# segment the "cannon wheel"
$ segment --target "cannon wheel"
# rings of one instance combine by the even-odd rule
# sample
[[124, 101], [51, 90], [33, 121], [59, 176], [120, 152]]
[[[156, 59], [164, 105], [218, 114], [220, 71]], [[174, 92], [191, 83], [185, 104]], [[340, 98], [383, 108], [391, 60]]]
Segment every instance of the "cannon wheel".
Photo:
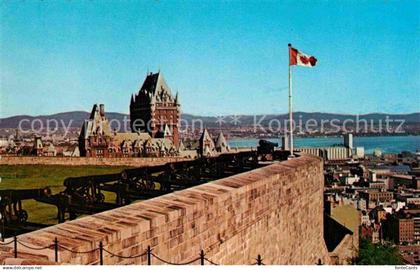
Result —
[[102, 203], [105, 201], [105, 197], [103, 193], [98, 193], [97, 195], [96, 193], [96, 198], [97, 202]]
[[26, 210], [20, 210], [17, 212], [17, 216], [20, 223], [24, 223], [26, 222], [28, 218], [28, 214]]

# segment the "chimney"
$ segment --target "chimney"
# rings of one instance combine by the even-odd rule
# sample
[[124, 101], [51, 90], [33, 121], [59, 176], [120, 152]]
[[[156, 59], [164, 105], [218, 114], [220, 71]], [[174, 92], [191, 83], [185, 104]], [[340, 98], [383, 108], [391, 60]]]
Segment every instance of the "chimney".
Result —
[[104, 104], [100, 104], [100, 114], [103, 118], [105, 115]]

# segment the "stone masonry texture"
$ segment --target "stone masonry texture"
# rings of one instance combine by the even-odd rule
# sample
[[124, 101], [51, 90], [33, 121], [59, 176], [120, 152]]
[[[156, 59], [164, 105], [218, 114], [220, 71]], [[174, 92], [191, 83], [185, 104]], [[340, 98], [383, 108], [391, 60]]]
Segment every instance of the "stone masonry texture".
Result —
[[[303, 156], [295, 159], [276, 163], [265, 167], [159, 197], [71, 221], [19, 236], [20, 241], [31, 246], [48, 246], [57, 237], [60, 244], [69, 250], [81, 252], [97, 248], [101, 240], [106, 250], [122, 256], [131, 256], [144, 253], [148, 245], [152, 247], [153, 253], [166, 260], [177, 263], [187, 262], [198, 257], [201, 249], [205, 251], [206, 257], [217, 264], [254, 264], [259, 253], [262, 257], [264, 264], [304, 264], [315, 265], [320, 258], [323, 264], [329, 264], [329, 257], [323, 238], [323, 167], [321, 159], [315, 157]], [[18, 259], [13, 259], [13, 245], [0, 248], [0, 262], [7, 264], [54, 263], [54, 249], [49, 249], [40, 251], [30, 250], [20, 245]], [[59, 253], [59, 264], [99, 264], [99, 251], [86, 254], [77, 254], [60, 248]], [[143, 256], [133, 259], [122, 259], [104, 252], [104, 264], [147, 264], [147, 257]], [[162, 264], [156, 258], [152, 258], [152, 264]], [[200, 264], [199, 260], [193, 264]]]

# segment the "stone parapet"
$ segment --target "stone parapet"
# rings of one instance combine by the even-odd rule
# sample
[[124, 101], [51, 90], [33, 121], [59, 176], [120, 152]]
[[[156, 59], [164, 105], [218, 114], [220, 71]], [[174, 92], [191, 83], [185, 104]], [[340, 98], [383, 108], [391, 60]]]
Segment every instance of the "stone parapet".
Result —
[[[329, 256], [323, 237], [323, 167], [321, 159], [315, 157], [303, 156], [296, 159], [280, 162], [261, 168], [155, 198], [60, 224], [19, 236], [20, 241], [32, 246], [45, 246], [51, 244], [56, 237], [61, 245], [69, 250], [81, 252], [97, 248], [102, 240], [105, 249], [121, 256], [132, 256], [144, 253], [148, 245], [152, 247], [153, 253], [166, 260], [178, 263], [186, 262], [198, 257], [200, 251], [204, 250], [206, 257], [219, 264], [253, 264], [257, 255], [261, 255], [265, 264], [316, 264], [319, 258], [323, 264], [329, 263]], [[99, 264], [99, 252], [81, 254], [59, 249], [59, 264]], [[20, 247], [21, 253], [18, 257], [54, 262], [54, 249], [40, 251], [30, 250]], [[147, 256], [130, 259], [119, 258], [104, 252], [104, 264], [147, 264]], [[13, 256], [12, 250], [2, 251], [1, 259]], [[152, 264], [162, 264], [153, 257]]]

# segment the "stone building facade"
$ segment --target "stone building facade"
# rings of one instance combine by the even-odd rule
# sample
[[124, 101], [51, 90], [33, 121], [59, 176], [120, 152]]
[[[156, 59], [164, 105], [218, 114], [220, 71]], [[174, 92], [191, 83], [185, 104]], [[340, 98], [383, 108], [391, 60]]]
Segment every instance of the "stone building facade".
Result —
[[367, 202], [372, 201], [376, 202], [377, 201], [384, 202], [388, 202], [392, 200], [393, 198], [393, 192], [384, 191], [378, 190], [367, 190], [363, 191], [359, 191], [359, 197], [362, 199], [366, 200]]
[[386, 220], [385, 227], [385, 238], [388, 240], [393, 240], [393, 242], [399, 245], [404, 244], [410, 244], [414, 242], [414, 230], [415, 232], [414, 223], [414, 218], [409, 215], [404, 214], [403, 211], [401, 211], [388, 216], [390, 217]]
[[398, 221], [398, 241], [401, 243], [412, 243], [414, 240], [414, 220], [411, 218], [399, 218]]
[[157, 73], [149, 73], [146, 78], [142, 86], [137, 94], [132, 95], [130, 105], [130, 112], [131, 128], [133, 132], [148, 132], [152, 138], [160, 138], [164, 137], [170, 139], [177, 149], [180, 144], [179, 128], [180, 114], [180, 104], [178, 98], [178, 94], [173, 96], [169, 87], [166, 83], [161, 71]]
[[158, 138], [152, 138], [148, 132], [142, 132], [120, 133], [111, 130], [108, 119], [105, 116], [104, 104], [98, 105], [94, 105], [89, 119], [83, 124], [79, 139], [80, 155], [86, 157], [158, 157], [175, 156], [179, 154], [171, 139], [166, 137]]
[[149, 73], [138, 93], [131, 96], [130, 109], [130, 125], [132, 132], [124, 133], [119, 133], [112, 131], [108, 120], [105, 116], [105, 112], [104, 105], [94, 105], [89, 119], [83, 124], [79, 139], [80, 156], [93, 157], [156, 157], [173, 156], [177, 155], [180, 144], [179, 128], [180, 114], [180, 105], [178, 99], [178, 95], [173, 96], [169, 87], [166, 83], [162, 75], [159, 71], [157, 74]]
[[105, 116], [105, 110], [103, 104], [99, 105], [95, 104], [92, 110], [89, 118], [82, 126], [81, 132], [79, 136], [79, 147], [81, 156], [94, 157], [108, 157], [112, 151], [111, 144], [111, 135], [112, 135], [108, 120]]

